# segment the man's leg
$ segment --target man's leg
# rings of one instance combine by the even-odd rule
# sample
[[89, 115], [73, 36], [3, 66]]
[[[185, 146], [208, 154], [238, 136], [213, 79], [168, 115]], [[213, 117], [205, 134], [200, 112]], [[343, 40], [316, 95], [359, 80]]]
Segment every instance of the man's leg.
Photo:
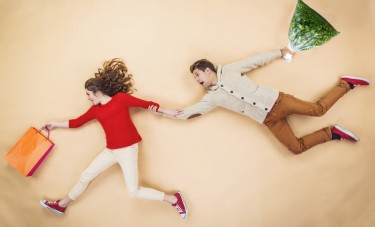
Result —
[[285, 117], [289, 115], [296, 114], [312, 116], [321, 116], [325, 114], [336, 102], [350, 90], [349, 84], [345, 81], [341, 80], [339, 84], [332, 89], [324, 96], [314, 103], [305, 101], [294, 97], [285, 93], [283, 100], [279, 103], [278, 110], [280, 116]]
[[294, 134], [287, 121], [286, 117], [289, 115], [296, 114], [312, 116], [322, 116], [345, 94], [352, 88], [347, 81], [341, 80], [339, 84], [332, 89], [315, 103], [308, 102], [294, 97], [288, 94], [280, 93], [279, 97], [271, 111], [267, 116], [264, 123], [278, 139], [282, 143], [287, 146], [289, 150], [296, 154], [299, 154], [316, 145], [332, 140], [332, 129], [328, 127], [324, 128], [300, 138], [297, 138]]
[[293, 132], [286, 118], [284, 118], [277, 121], [271, 125], [266, 125], [278, 140], [288, 148], [292, 152], [295, 154], [299, 154], [307, 150], [316, 145], [332, 140], [331, 131], [329, 128], [324, 128], [300, 138], [297, 138]]

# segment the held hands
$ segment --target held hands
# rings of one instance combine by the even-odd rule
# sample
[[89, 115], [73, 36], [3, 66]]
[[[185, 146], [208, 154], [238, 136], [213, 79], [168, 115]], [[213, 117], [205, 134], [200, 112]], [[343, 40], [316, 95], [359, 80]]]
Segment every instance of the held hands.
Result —
[[184, 111], [182, 110], [163, 109], [161, 111], [159, 107], [159, 109], [159, 113], [160, 111], [163, 115], [164, 116], [170, 117], [171, 118], [175, 118], [175, 116], [182, 113]]
[[159, 107], [158, 112], [157, 110], [157, 106], [152, 105], [148, 108], [152, 113], [156, 114], [160, 114], [167, 117], [173, 118], [177, 115], [182, 113], [184, 111], [182, 110], [178, 110], [166, 109]]

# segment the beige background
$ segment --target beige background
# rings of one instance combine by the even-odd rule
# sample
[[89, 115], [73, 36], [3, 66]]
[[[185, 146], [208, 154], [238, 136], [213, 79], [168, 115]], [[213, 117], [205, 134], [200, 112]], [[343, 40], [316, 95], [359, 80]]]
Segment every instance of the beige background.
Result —
[[[78, 201], [71, 206], [63, 217], [43, 209], [39, 204], [39, 198], [57, 199], [65, 195], [78, 179], [80, 174], [105, 145], [103, 133], [97, 121], [76, 130], [60, 129], [53, 131], [51, 137], [57, 145], [33, 177], [24, 178], [1, 159], [0, 226], [174, 226], [335, 227], [375, 227], [375, 188], [374, 87], [355, 89], [341, 100], [322, 118], [294, 116], [289, 119], [298, 136], [337, 123], [354, 131], [361, 139], [360, 143], [332, 142], [316, 147], [301, 155], [294, 156], [272, 136], [266, 128], [249, 119], [222, 109], [217, 109], [202, 117], [189, 121], [179, 121], [159, 117], [140, 109], [132, 110], [132, 117], [144, 140], [140, 145], [140, 183], [171, 193], [181, 189], [190, 208], [189, 220], [181, 220], [174, 209], [165, 203], [129, 199], [119, 166], [113, 167], [98, 177]], [[138, 91], [135, 96], [160, 103], [165, 107], [180, 108], [198, 101], [205, 91], [191, 78], [188, 68], [193, 61], [204, 57], [222, 65], [260, 51], [281, 48], [287, 44], [287, 30], [296, 0], [202, 0], [109, 1], [105, 0], [45, 1], [2, 0], [0, 4], [0, 87], [1, 107], [0, 148], [2, 157], [29, 126], [41, 127], [47, 121], [64, 120], [81, 115], [90, 105], [85, 96], [83, 84], [105, 60], [115, 57], [123, 58], [134, 75]], [[247, 75], [258, 82], [310, 101], [315, 100], [337, 83], [339, 75], [348, 74], [364, 76], [374, 81], [375, 0], [309, 0], [305, 2], [323, 14], [342, 34], [320, 48], [298, 54], [291, 64], [280, 60]]]

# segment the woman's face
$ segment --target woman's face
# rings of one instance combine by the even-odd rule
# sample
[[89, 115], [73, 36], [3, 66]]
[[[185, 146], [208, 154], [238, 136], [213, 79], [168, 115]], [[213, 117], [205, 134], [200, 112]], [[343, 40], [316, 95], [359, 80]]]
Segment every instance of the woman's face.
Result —
[[94, 105], [98, 105], [100, 102], [100, 98], [98, 97], [98, 93], [100, 92], [93, 93], [93, 92], [86, 89], [86, 94], [88, 98], [88, 100], [90, 100], [93, 104]]

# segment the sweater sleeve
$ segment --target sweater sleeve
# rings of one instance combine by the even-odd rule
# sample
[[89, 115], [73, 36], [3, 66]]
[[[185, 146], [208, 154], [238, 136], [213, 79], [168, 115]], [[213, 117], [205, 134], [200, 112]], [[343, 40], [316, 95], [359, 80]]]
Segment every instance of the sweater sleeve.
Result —
[[151, 106], [156, 106], [158, 111], [160, 106], [158, 103], [150, 101], [146, 101], [142, 99], [138, 98], [135, 97], [129, 94], [123, 93], [121, 97], [128, 107], [140, 107], [146, 109]]
[[270, 51], [264, 52], [254, 55], [251, 56], [242, 60], [228, 64], [223, 67], [223, 70], [230, 71], [238, 71], [242, 73], [244, 73], [264, 65], [271, 62], [276, 59], [281, 57], [282, 55], [280, 50], [273, 50], [275, 51]]
[[180, 119], [191, 119], [202, 115], [217, 107], [218, 106], [214, 104], [208, 100], [208, 96], [206, 94], [200, 101], [186, 108], [184, 108], [182, 113], [175, 116], [175, 118]]
[[95, 119], [95, 106], [92, 106], [88, 111], [79, 117], [78, 118], [69, 120], [69, 128], [77, 128], [81, 126], [94, 119]]

